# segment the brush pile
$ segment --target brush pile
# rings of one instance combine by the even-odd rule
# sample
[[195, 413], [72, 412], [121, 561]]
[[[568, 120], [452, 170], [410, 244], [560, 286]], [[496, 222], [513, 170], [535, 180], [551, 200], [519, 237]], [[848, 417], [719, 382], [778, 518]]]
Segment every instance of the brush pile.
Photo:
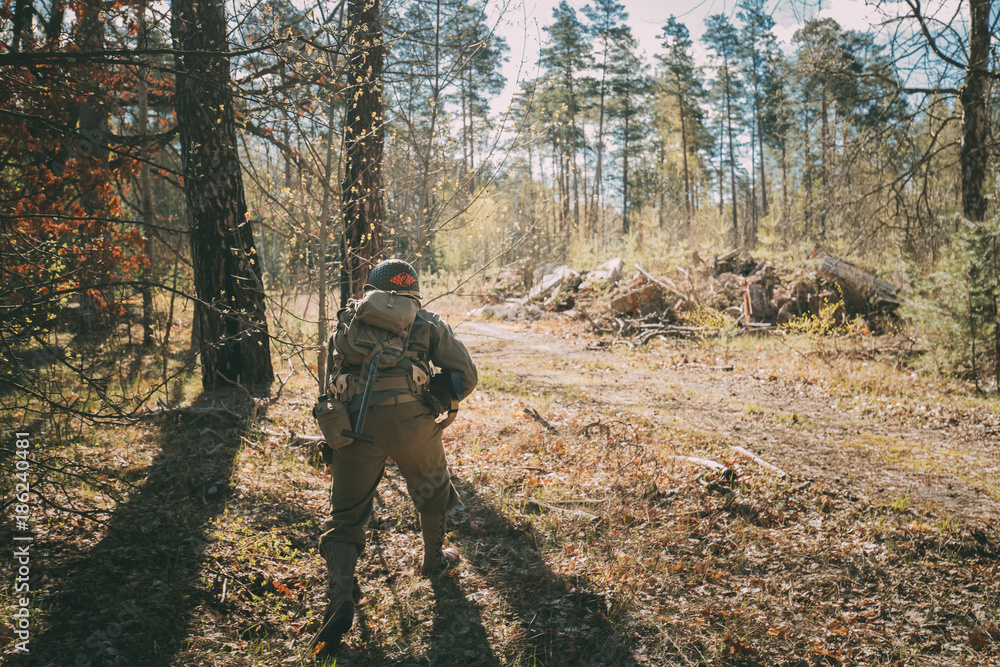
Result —
[[[634, 338], [639, 344], [661, 335], [694, 337], [726, 322], [745, 331], [770, 330], [803, 317], [821, 318], [835, 327], [861, 317], [867, 321], [881, 315], [891, 315], [899, 305], [899, 288], [847, 262], [829, 256], [811, 261], [812, 267], [777, 267], [770, 261], [757, 261], [744, 249], [739, 249], [703, 261], [696, 252], [689, 267], [676, 267], [665, 275], [655, 276], [637, 263], [631, 278], [626, 279], [625, 263], [617, 257], [590, 271], [577, 271], [566, 265], [535, 267], [523, 261], [502, 268], [491, 285], [483, 286], [489, 297], [489, 303], [469, 313], [475, 316], [508, 320], [537, 319], [548, 313], [559, 312], [589, 320], [596, 332]], [[710, 326], [693, 326], [692, 321], [715, 322]]]

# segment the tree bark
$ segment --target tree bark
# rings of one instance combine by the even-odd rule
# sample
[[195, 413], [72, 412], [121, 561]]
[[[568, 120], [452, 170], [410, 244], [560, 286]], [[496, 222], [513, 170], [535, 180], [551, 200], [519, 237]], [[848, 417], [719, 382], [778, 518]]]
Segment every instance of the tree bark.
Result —
[[628, 216], [628, 188], [629, 166], [628, 152], [629, 148], [629, 122], [630, 111], [627, 97], [626, 100], [623, 149], [623, 179], [622, 183], [623, 203], [623, 234], [627, 236], [630, 231], [630, 226]]
[[822, 205], [820, 209], [820, 225], [819, 236], [821, 240], [825, 239], [827, 218], [826, 213], [828, 208], [831, 204], [829, 170], [829, 153], [828, 100], [826, 83], [821, 86], [821, 122], [820, 149], [822, 196]]
[[249, 220], [237, 147], [237, 137], [232, 97], [224, 5], [221, 0], [173, 0], [171, 30], [177, 55], [176, 106], [181, 146], [181, 159], [196, 294], [195, 319], [198, 334], [195, 343], [201, 355], [203, 389], [211, 390], [234, 382], [257, 388], [274, 382], [259, 261]]
[[594, 181], [594, 192], [590, 207], [591, 213], [589, 223], [596, 231], [600, 214], [600, 209], [603, 204], [602, 197], [602, 171], [605, 107], [607, 57], [607, 44], [605, 43], [599, 99], [599, 117], [597, 137], [595, 174]]
[[[138, 69], [138, 102], [137, 125], [142, 144], [140, 148], [140, 199], [141, 217], [145, 231], [143, 249], [149, 263], [147, 271], [147, 284], [142, 287], [142, 314], [143, 346], [152, 346], [154, 339], [153, 326], [154, 312], [152, 288], [149, 283], [154, 283], [157, 278], [154, 262], [153, 226], [154, 222], [151, 171], [150, 167], [149, 132], [148, 85], [149, 68], [144, 66]], [[148, 26], [146, 18], [147, 4], [146, 0], [141, 0], [137, 7], [139, 49], [144, 50], [148, 48]]]
[[379, 0], [348, 0], [348, 27], [349, 35], [347, 105], [345, 116], [345, 170], [342, 188], [343, 210], [345, 229], [345, 260], [349, 273], [349, 287], [344, 293], [343, 302], [348, 294], [360, 299], [370, 270], [382, 253], [382, 233], [384, 202], [382, 167], [384, 144], [384, 124], [382, 102], [384, 46], [382, 40]]
[[690, 237], [690, 232], [693, 214], [693, 206], [689, 170], [686, 126], [685, 105], [682, 91], [682, 81], [678, 74], [677, 81], [678, 91], [677, 95], [680, 119], [682, 159], [684, 177], [685, 197], [685, 219], [684, 238]]
[[736, 193], [735, 178], [735, 168], [734, 141], [732, 123], [732, 115], [728, 61], [725, 61], [726, 79], [725, 86], [726, 116], [730, 163], [730, 178], [732, 209], [732, 224], [733, 248], [739, 247], [740, 242], [738, 224], [738, 217]]
[[766, 181], [764, 145], [762, 125], [760, 115], [760, 105], [762, 104], [758, 99], [757, 103], [757, 115], [756, 119], [757, 129], [757, 136], [759, 151], [760, 184], [761, 200], [761, 215], [766, 217], [769, 212]]
[[[82, 83], [86, 93], [77, 107], [79, 134], [78, 149], [81, 159], [89, 162], [89, 167], [95, 171], [106, 168], [109, 156], [108, 142], [110, 137], [109, 110], [101, 93], [99, 79], [95, 77]], [[103, 50], [105, 46], [105, 18], [101, 3], [95, 0], [88, 0], [79, 6], [80, 11], [76, 41], [81, 50], [94, 52]], [[102, 307], [90, 290], [82, 290], [79, 295], [80, 315], [80, 332], [89, 335], [106, 332], [109, 323], [101, 315]], [[101, 205], [97, 193], [92, 188], [81, 193], [81, 203], [88, 216], [100, 216]], [[81, 229], [85, 242], [94, 241], [92, 225], [86, 224]]]
[[15, 4], [13, 20], [11, 25], [12, 35], [11, 44], [8, 50], [12, 53], [16, 53], [21, 50], [22, 42], [26, 45], [31, 42], [32, 33], [33, 3], [29, 0], [16, 0]]
[[970, 28], [969, 57], [964, 84], [960, 92], [960, 99], [962, 106], [962, 139], [960, 151], [960, 162], [962, 173], [962, 203], [964, 216], [969, 220], [980, 222], [986, 218], [987, 200], [983, 193], [989, 157], [987, 95], [989, 75], [988, 69], [991, 35], [989, 27], [990, 0], [970, 0]]
[[579, 182], [577, 170], [577, 144], [576, 137], [577, 133], [576, 122], [577, 122], [576, 111], [575, 93], [571, 80], [569, 91], [572, 116], [569, 123], [570, 139], [570, 168], [572, 176], [573, 202], [573, 220], [574, 230], [579, 229], [580, 220], [579, 203]]

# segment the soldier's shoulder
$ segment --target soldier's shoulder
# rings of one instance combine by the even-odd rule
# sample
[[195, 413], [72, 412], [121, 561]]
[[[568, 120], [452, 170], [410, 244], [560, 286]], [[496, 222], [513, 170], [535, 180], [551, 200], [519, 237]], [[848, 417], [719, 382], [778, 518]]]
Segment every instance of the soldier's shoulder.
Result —
[[416, 318], [432, 324], [439, 324], [443, 322], [441, 318], [438, 314], [428, 310], [422, 308], [417, 312]]

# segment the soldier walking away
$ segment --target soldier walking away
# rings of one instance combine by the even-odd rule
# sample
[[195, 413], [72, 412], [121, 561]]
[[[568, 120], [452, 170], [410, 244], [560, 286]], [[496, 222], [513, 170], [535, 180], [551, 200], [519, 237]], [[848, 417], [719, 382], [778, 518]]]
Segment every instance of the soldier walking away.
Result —
[[[330, 447], [323, 453], [331, 465], [330, 515], [324, 520], [319, 546], [328, 568], [329, 600], [320, 630], [312, 643], [313, 650], [323, 642], [322, 653], [333, 652], [352, 625], [358, 588], [354, 575], [357, 562], [365, 547], [366, 524], [371, 514], [374, 496], [389, 456], [397, 463], [419, 515], [423, 544], [422, 574], [431, 577], [458, 563], [458, 551], [444, 546], [446, 513], [459, 504], [459, 497], [451, 480], [442, 443], [442, 431], [453, 420], [460, 401], [472, 392], [479, 376], [467, 348], [457, 339], [450, 326], [436, 314], [420, 308], [419, 282], [414, 268], [403, 260], [391, 259], [379, 263], [371, 271], [364, 298], [339, 311], [337, 329], [329, 343], [327, 396], [344, 405], [351, 424], [363, 424], [363, 435], [345, 428], [345, 441], [334, 444], [324, 428]], [[378, 301], [388, 305], [387, 316], [412, 308], [411, 321], [394, 326], [370, 315], [365, 303]], [[392, 327], [391, 331], [363, 324], [362, 320]], [[448, 418], [437, 422], [438, 415], [448, 411]], [[365, 401], [365, 383], [371, 384]]]

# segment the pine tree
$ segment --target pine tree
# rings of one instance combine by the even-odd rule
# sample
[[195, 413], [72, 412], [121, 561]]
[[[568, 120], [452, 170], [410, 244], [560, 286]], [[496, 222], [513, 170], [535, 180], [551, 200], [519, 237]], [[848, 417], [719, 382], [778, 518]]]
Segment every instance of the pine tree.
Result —
[[478, 143], [476, 132], [476, 126], [486, 127], [489, 110], [489, 99], [501, 91], [506, 82], [501, 70], [508, 57], [509, 48], [505, 39], [493, 33], [486, 21], [485, 0], [461, 6], [456, 18], [455, 49], [458, 53], [459, 85], [458, 95], [461, 109], [461, 125], [463, 152], [463, 169], [467, 183], [467, 190], [472, 191], [476, 185], [476, 155]]
[[685, 236], [690, 235], [690, 227], [696, 206], [693, 189], [694, 174], [689, 158], [698, 144], [698, 138], [704, 134], [702, 103], [705, 95], [699, 69], [696, 65], [692, 53], [693, 46], [687, 27], [671, 15], [663, 29], [662, 42], [665, 53], [656, 56], [662, 68], [662, 83], [664, 91], [675, 98], [679, 117], [684, 187]]
[[550, 103], [564, 111], [565, 115], [552, 126], [553, 140], [560, 148], [561, 176], [564, 183], [563, 212], [564, 225], [569, 217], [570, 200], [572, 200], [573, 227], [578, 229], [580, 220], [579, 207], [578, 146], [582, 139], [578, 124], [580, 113], [580, 102], [579, 77], [591, 65], [590, 55], [585, 42], [585, 30], [576, 13], [566, 0], [562, 0], [553, 11], [554, 23], [544, 28], [550, 37], [540, 53], [540, 63], [546, 70], [548, 76], [547, 97]]
[[598, 215], [603, 205], [604, 155], [605, 141], [608, 131], [608, 117], [607, 100], [610, 93], [610, 71], [614, 64], [613, 57], [614, 44], [627, 32], [628, 14], [622, 4], [616, 0], [595, 0], [594, 4], [585, 6], [583, 12], [588, 21], [587, 31], [593, 42], [598, 75], [595, 83], [598, 111], [598, 124], [596, 140], [596, 161], [594, 175], [593, 195], [589, 197], [588, 216], [588, 227], [592, 230], [596, 229]]
[[775, 37], [772, 31], [775, 24], [773, 19], [765, 10], [764, 0], [739, 0], [737, 16], [743, 23], [739, 36], [739, 48], [737, 54], [741, 61], [744, 80], [748, 89], [748, 101], [752, 120], [751, 135], [752, 146], [757, 154], [760, 179], [758, 183], [751, 169], [751, 190], [754, 195], [746, 235], [746, 245], [753, 247], [756, 243], [756, 191], [759, 182], [761, 210], [761, 215], [768, 216], [767, 181], [765, 167], [763, 118], [773, 103], [767, 94], [773, 87], [774, 70], [771, 66], [777, 50]]
[[618, 140], [622, 166], [622, 230], [625, 235], [630, 233], [631, 227], [629, 203], [630, 167], [642, 149], [641, 141], [648, 133], [637, 121], [644, 108], [643, 97], [651, 90], [651, 82], [647, 73], [647, 67], [638, 54], [638, 43], [628, 28], [615, 42], [610, 55], [613, 66], [609, 68], [610, 98], [609, 119], [617, 123], [615, 134]]
[[251, 386], [271, 384], [273, 379], [260, 264], [249, 220], [238, 153], [226, 35], [225, 11], [221, 0], [174, 0], [172, 7], [172, 35], [178, 52], [176, 102], [196, 293], [195, 312], [197, 343], [201, 356], [203, 387], [207, 390], [235, 382]]
[[[719, 112], [723, 132], [727, 140], [732, 216], [731, 241], [735, 248], [741, 241], [738, 219], [736, 189], [736, 163], [735, 134], [736, 114], [742, 95], [741, 83], [737, 77], [735, 70], [738, 42], [738, 33], [723, 13], [709, 16], [706, 23], [705, 41], [716, 57], [716, 78], [715, 82], [716, 98], [721, 106]], [[720, 178], [720, 209], [722, 204]]]
[[349, 41], [346, 96], [347, 102], [344, 120], [345, 163], [341, 189], [344, 225], [344, 255], [341, 299], [344, 306], [349, 295], [360, 299], [372, 265], [381, 259], [384, 204], [384, 191], [382, 168], [385, 132], [383, 102], [383, 41], [379, 0], [348, 0], [348, 19]]

